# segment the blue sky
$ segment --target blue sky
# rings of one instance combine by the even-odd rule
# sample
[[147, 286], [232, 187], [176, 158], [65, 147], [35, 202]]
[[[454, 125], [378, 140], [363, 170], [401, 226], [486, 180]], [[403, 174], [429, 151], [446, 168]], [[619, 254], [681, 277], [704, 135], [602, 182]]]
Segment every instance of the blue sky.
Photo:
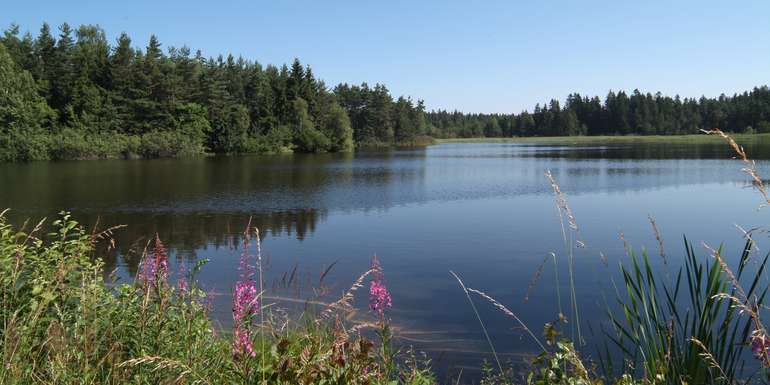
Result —
[[687, 96], [730, 94], [770, 82], [770, 2], [714, 1], [503, 1], [457, 1], [449, 0], [401, 1], [310, 1], [288, 0], [258, 1], [141, 0], [125, 1], [7, 1], [0, 16], [0, 26], [14, 22], [35, 34], [42, 23], [100, 24], [112, 39], [125, 30], [139, 47], [145, 45], [151, 33], [156, 33], [165, 47], [186, 45], [209, 56], [231, 53], [264, 63], [280, 64], [298, 58], [329, 84], [370, 82], [386, 84], [394, 95], [408, 95], [425, 100], [428, 108], [456, 109], [469, 112], [518, 112], [554, 97], [564, 99], [569, 92], [603, 96], [611, 89], [639, 90]]

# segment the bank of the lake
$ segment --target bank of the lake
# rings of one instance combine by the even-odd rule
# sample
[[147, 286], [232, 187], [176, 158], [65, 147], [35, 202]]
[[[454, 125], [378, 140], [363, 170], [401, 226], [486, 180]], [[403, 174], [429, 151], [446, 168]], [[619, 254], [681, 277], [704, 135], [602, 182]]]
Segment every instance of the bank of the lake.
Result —
[[[494, 142], [527, 143], [540, 143], [565, 144], [574, 143], [578, 144], [583, 143], [591, 143], [595, 144], [602, 143], [631, 144], [635, 143], [646, 144], [653, 144], [657, 143], [664, 144], [679, 144], [683, 143], [690, 144], [723, 144], [724, 140], [719, 137], [703, 133], [701, 134], [679, 135], [628, 135], [574, 136], [552, 136], [516, 137], [486, 137], [464, 138], [441, 138], [435, 139], [435, 143]], [[730, 134], [733, 139], [739, 143], [763, 141], [770, 141], [770, 133], [763, 133], [761, 134]]]

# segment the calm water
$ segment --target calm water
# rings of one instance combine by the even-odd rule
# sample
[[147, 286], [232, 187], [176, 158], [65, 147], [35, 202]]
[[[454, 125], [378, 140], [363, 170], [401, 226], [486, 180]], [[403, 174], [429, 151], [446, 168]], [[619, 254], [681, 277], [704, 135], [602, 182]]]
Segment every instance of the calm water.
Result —
[[[354, 155], [312, 155], [212, 158], [184, 160], [92, 161], [0, 165], [0, 206], [12, 208], [11, 221], [49, 216], [64, 208], [88, 225], [129, 225], [117, 234], [118, 249], [106, 262], [125, 281], [132, 279], [145, 238], [158, 232], [179, 263], [190, 265], [198, 258], [210, 258], [199, 279], [213, 295], [214, 316], [226, 326], [230, 321], [229, 293], [234, 285], [238, 257], [237, 238], [250, 216], [263, 233], [263, 250], [269, 261], [267, 277], [271, 297], [312, 298], [323, 268], [337, 262], [324, 281], [331, 297], [341, 294], [368, 265], [372, 254], [380, 256], [393, 297], [392, 319], [401, 340], [429, 353], [439, 369], [456, 372], [460, 366], [477, 364], [489, 349], [464, 295], [448, 271], [458, 272], [469, 286], [486, 291], [512, 309], [539, 334], [542, 324], [556, 318], [556, 291], [568, 297], [565, 263], [560, 263], [562, 288], [556, 286], [553, 265], [547, 263], [527, 303], [523, 302], [530, 279], [551, 250], [564, 262], [566, 257], [551, 188], [543, 174], [550, 168], [568, 197], [587, 247], [577, 251], [575, 275], [582, 320], [596, 329], [604, 320], [605, 303], [614, 300], [613, 279], [617, 279], [618, 262], [627, 259], [619, 233], [635, 248], [647, 247], [656, 256], [658, 247], [647, 217], [656, 218], [671, 266], [679, 265], [683, 249], [681, 238], [685, 232], [694, 244], [724, 242], [728, 255], [735, 257], [742, 243], [736, 223], [746, 228], [770, 223], [770, 212], [755, 210], [761, 201], [724, 145], [600, 144], [561, 145], [498, 143], [449, 143], [418, 149], [359, 153]], [[534, 348], [512, 321], [480, 301], [479, 307], [498, 350], [514, 359]], [[757, 142], [746, 148], [762, 170], [769, 167], [770, 145]], [[284, 306], [302, 306], [302, 302], [279, 301]], [[657, 257], [653, 261], [663, 274], [666, 269]], [[363, 291], [357, 307], [367, 308]], [[364, 309], [357, 317], [371, 317]]]

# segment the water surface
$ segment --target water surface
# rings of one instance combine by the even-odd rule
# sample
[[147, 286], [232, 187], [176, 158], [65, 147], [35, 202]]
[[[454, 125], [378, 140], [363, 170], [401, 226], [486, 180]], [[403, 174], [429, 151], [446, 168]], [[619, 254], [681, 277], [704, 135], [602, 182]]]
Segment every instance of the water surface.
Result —
[[[118, 250], [107, 258], [108, 270], [115, 270], [122, 281], [131, 281], [147, 237], [157, 233], [172, 252], [175, 262], [190, 266], [199, 258], [211, 259], [198, 278], [212, 294], [215, 316], [225, 327], [230, 321], [229, 295], [236, 279], [238, 236], [249, 219], [262, 230], [262, 250], [270, 265], [266, 273], [270, 296], [298, 298], [299, 302], [280, 301], [286, 307], [314, 297], [322, 270], [335, 264], [324, 281], [326, 300], [342, 293], [368, 265], [374, 253], [381, 259], [394, 302], [390, 316], [401, 341], [428, 352], [444, 373], [479, 364], [489, 350], [471, 308], [449, 270], [459, 273], [468, 285], [486, 291], [519, 315], [537, 333], [558, 314], [557, 289], [565, 302], [568, 295], [566, 252], [552, 190], [543, 173], [550, 169], [570, 201], [585, 248], [576, 251], [574, 276], [582, 323], [597, 330], [606, 320], [604, 309], [614, 298], [613, 278], [617, 279], [618, 263], [627, 259], [622, 238], [635, 248], [649, 248], [656, 268], [664, 275], [682, 262], [684, 233], [701, 251], [703, 242], [714, 245], [724, 242], [728, 256], [736, 257], [743, 241], [736, 225], [748, 228], [768, 223], [770, 212], [756, 210], [762, 198], [751, 188], [738, 163], [724, 144], [596, 143], [563, 144], [498, 142], [492, 143], [446, 143], [425, 148], [337, 155], [258, 156], [118, 161], [84, 161], [0, 165], [0, 206], [12, 208], [11, 220], [18, 223], [68, 210], [88, 226], [128, 225], [117, 234]], [[498, 351], [515, 361], [535, 348], [514, 322], [483, 302], [477, 302]], [[550, 252], [557, 254], [559, 286], [552, 262], [546, 263], [525, 304], [524, 299], [533, 276]], [[746, 150], [765, 168], [770, 149], [767, 143], [750, 143]], [[662, 234], [668, 266], [664, 265], [647, 216], [654, 217]], [[369, 318], [364, 291], [357, 300], [359, 320]]]

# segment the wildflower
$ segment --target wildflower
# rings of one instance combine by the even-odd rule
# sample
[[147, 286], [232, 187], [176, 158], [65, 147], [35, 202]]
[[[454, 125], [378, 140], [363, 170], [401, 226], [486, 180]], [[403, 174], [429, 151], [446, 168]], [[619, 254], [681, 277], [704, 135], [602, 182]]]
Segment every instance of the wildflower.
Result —
[[233, 308], [234, 330], [233, 353], [234, 357], [245, 355], [255, 357], [251, 337], [251, 325], [253, 316], [259, 311], [259, 300], [257, 286], [254, 277], [254, 268], [250, 263], [251, 255], [249, 254], [250, 238], [249, 231], [250, 223], [244, 233], [243, 249], [240, 260], [239, 267], [239, 279], [236, 283], [233, 295]]
[[255, 356], [251, 340], [251, 332], [249, 327], [251, 324], [251, 318], [257, 311], [259, 307], [256, 285], [253, 280], [245, 282], [238, 282], [235, 289], [233, 301], [233, 315], [235, 324], [234, 337], [234, 355], [246, 354], [252, 357]]
[[751, 338], [751, 349], [756, 359], [760, 361], [765, 368], [770, 367], [770, 338], [764, 333], [760, 331], [755, 331]]
[[167, 282], [168, 274], [168, 255], [166, 250], [157, 233], [156, 234], [154, 248], [149, 259], [145, 258], [142, 263], [142, 267], [138, 278], [145, 286], [150, 284], [157, 285], [159, 280], [164, 283]]
[[384, 312], [386, 308], [392, 307], [392, 298], [384, 282], [384, 275], [379, 261], [375, 255], [372, 259], [371, 269], [373, 270], [373, 278], [370, 283], [370, 287], [369, 294], [370, 292], [369, 308], [380, 316], [380, 318], [384, 318]]

